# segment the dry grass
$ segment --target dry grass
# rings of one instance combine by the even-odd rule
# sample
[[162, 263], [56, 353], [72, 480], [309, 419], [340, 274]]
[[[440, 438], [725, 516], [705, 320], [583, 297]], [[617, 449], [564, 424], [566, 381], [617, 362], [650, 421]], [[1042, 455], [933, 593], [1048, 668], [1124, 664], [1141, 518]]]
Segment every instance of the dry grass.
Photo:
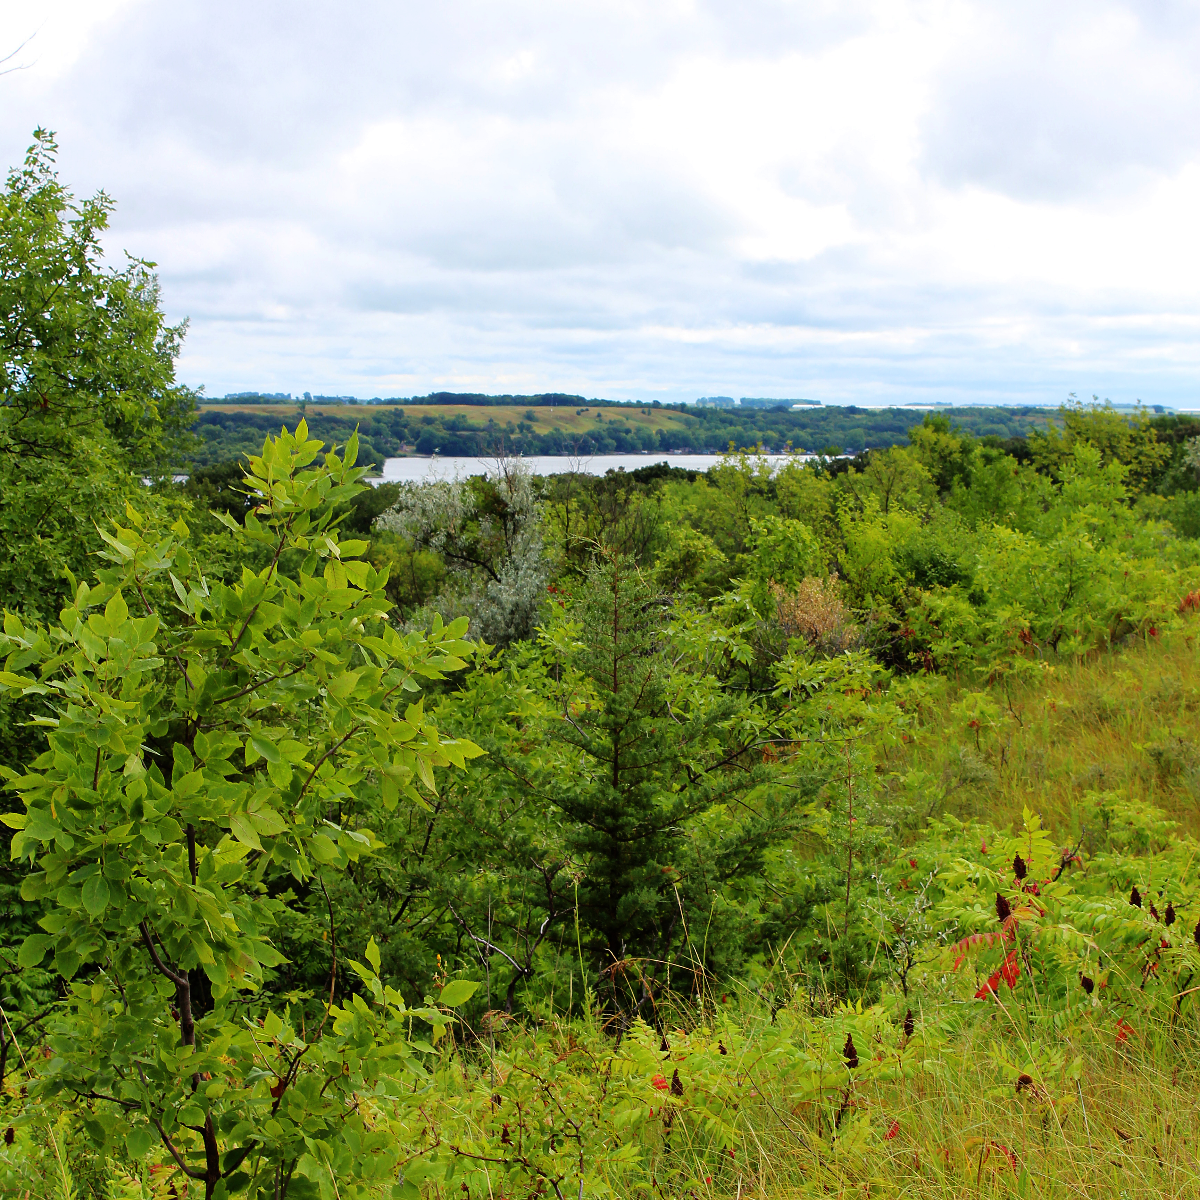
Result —
[[[713, 1171], [706, 1191], [693, 1193], [709, 1200], [798, 1200], [802, 1197], [920, 1197], [926, 1200], [1015, 1196], [1045, 1200], [1112, 1198], [1116, 1200], [1191, 1200], [1200, 1196], [1200, 1115], [1195, 1102], [1198, 1084], [1195, 1028], [1117, 1043], [1108, 1019], [1077, 1029], [1066, 1053], [1083, 1057], [1083, 1074], [1054, 1097], [1013, 1086], [996, 1064], [992, 1051], [1000, 1044], [1012, 1059], [1020, 1059], [1022, 1038], [995, 1013], [953, 1011], [931, 999], [920, 1018], [934, 1028], [945, 1021], [957, 1025], [951, 1053], [943, 1049], [907, 1079], [857, 1086], [847, 1105], [801, 1103], [767, 1079], [757, 1080], [743, 1111], [743, 1137], [729, 1165], [714, 1169], [703, 1127], [692, 1127], [689, 1145], [677, 1138], [672, 1151], [685, 1159], [694, 1148], [699, 1175]], [[751, 996], [744, 1017], [749, 1026], [763, 1019]], [[872, 1133], [855, 1143], [854, 1122], [869, 1122]], [[839, 1130], [835, 1137], [831, 1126], [840, 1109]]]

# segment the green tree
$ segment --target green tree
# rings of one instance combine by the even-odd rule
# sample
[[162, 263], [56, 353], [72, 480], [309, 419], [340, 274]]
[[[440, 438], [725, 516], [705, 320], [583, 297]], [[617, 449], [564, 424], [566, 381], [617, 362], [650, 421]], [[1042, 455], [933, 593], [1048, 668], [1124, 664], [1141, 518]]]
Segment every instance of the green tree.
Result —
[[52, 615], [66, 595], [63, 567], [86, 574], [87, 556], [96, 547], [95, 522], [119, 514], [139, 488], [141, 476], [161, 473], [177, 462], [188, 445], [195, 395], [174, 380], [174, 364], [186, 326], [166, 324], [152, 263], [134, 258], [121, 270], [103, 267], [101, 242], [114, 204], [103, 192], [78, 204], [55, 174], [56, 145], [51, 135], [39, 129], [22, 168], [10, 171], [0, 203], [0, 493], [0, 536], [8, 551], [0, 562], [0, 598], [36, 618]]
[[[567, 867], [578, 879], [577, 901], [581, 924], [589, 931], [593, 964], [611, 971], [625, 959], [649, 959], [648, 974], [657, 975], [672, 958], [704, 957], [704, 948], [688, 947], [691, 923], [704, 921], [716, 892], [757, 874], [770, 847], [791, 828], [791, 802], [768, 787], [762, 749], [778, 734], [771, 711], [752, 696], [721, 687], [719, 660], [748, 653], [744, 640], [709, 616], [672, 610], [628, 561], [615, 556], [596, 564], [561, 617], [545, 634], [554, 679], [555, 716], [537, 731], [556, 752], [540, 765], [509, 757], [502, 764], [535, 797], [548, 799], [562, 815]], [[712, 929], [708, 966], [739, 955], [728, 943], [729, 929]]]
[[1087, 406], [1073, 397], [1058, 410], [1062, 426], [1031, 431], [1028, 438], [1034, 461], [1039, 470], [1057, 474], [1064, 464], [1071, 466], [1075, 445], [1085, 443], [1099, 451], [1104, 465], [1115, 462], [1127, 467], [1127, 479], [1132, 491], [1140, 491], [1171, 459], [1171, 447], [1159, 440], [1148, 413], [1140, 409], [1132, 415], [1117, 412], [1108, 400], [1102, 405], [1095, 395]]
[[922, 424], [909, 429], [908, 436], [915, 455], [928, 472], [942, 495], [948, 494], [957, 482], [970, 480], [974, 438], [954, 428], [949, 417], [943, 414], [927, 413]]
[[[67, 573], [90, 574], [90, 558], [101, 545], [95, 526], [122, 513], [128, 501], [157, 509], [166, 501], [146, 494], [141, 477], [162, 472], [187, 446], [194, 394], [174, 382], [173, 365], [185, 329], [165, 323], [152, 264], [133, 259], [120, 271], [103, 267], [101, 242], [113, 204], [103, 193], [77, 204], [55, 175], [53, 136], [39, 129], [22, 167], [10, 171], [0, 198], [0, 498], [0, 604], [36, 621], [51, 618], [72, 595]], [[36, 752], [28, 702], [0, 694], [0, 763], [24, 763]], [[0, 906], [6, 946], [25, 933], [41, 906], [18, 899], [18, 868], [0, 867]], [[11, 1006], [35, 1009], [43, 988], [6, 972], [0, 974], [0, 999]]]
[[773, 611], [772, 584], [793, 590], [805, 577], [822, 575], [824, 571], [821, 548], [814, 532], [804, 523], [792, 519], [770, 516], [752, 520], [753, 548], [748, 558], [752, 583], [751, 594], [756, 610], [767, 617]]
[[[405, 1028], [413, 1013], [378, 979], [379, 955], [372, 942], [365, 950], [370, 966], [350, 963], [369, 999], [336, 1006], [333, 974], [325, 1000], [273, 1007], [261, 986], [281, 960], [272, 932], [288, 919], [291, 884], [313, 886], [378, 848], [369, 815], [407, 800], [423, 807], [435, 789], [434, 771], [478, 752], [469, 743], [442, 738], [423, 705], [421, 686], [463, 666], [465, 621], [421, 635], [391, 629], [383, 577], [358, 557], [367, 544], [338, 539], [335, 513], [358, 491], [355, 440], [314, 468], [321, 441], [309, 441], [303, 421], [252, 458], [246, 485], [258, 503], [241, 524], [221, 514], [235, 540], [267, 551], [267, 565], [230, 586], [208, 583], [191, 548], [186, 524], [159, 527], [130, 506], [126, 524], [103, 534], [108, 564], [94, 585], [80, 583], [57, 625], [45, 628], [6, 612], [0, 688], [42, 700], [48, 747], [26, 774], [3, 769], [26, 809], [4, 819], [15, 830], [11, 853], [32, 865], [21, 895], [46, 905], [40, 931], [25, 939], [18, 962], [32, 969], [49, 953], [66, 992], [49, 1023], [53, 1055], [34, 1080], [25, 1123], [55, 1097], [74, 1115], [75, 1137], [142, 1157], [157, 1143], [211, 1197], [251, 1185], [275, 1196], [324, 1193], [331, 1177], [345, 1199], [395, 1172], [398, 1151], [386, 1121], [370, 1129], [351, 1099], [357, 1092], [396, 1098], [402, 1078], [422, 1075]], [[473, 989], [452, 985], [445, 1002], [459, 1002]], [[445, 1018], [428, 1007], [421, 1012], [437, 1027]]]
[[912, 451], [897, 446], [881, 451], [871, 451], [861, 472], [852, 466], [838, 480], [839, 491], [864, 512], [874, 500], [880, 512], [884, 518], [896, 510], [927, 511], [936, 497], [937, 489], [929, 471]]

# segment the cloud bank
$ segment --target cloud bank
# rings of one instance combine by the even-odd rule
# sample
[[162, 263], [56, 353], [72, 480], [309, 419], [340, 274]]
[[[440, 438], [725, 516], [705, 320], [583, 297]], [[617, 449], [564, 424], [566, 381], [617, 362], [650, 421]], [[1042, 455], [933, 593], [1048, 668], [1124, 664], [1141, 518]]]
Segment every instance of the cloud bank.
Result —
[[685, 0], [558, 4], [528, 0], [333, 4], [57, 0], [0, 16], [0, 54], [37, 32], [20, 57], [25, 69], [0, 78], [0, 148], [15, 165], [37, 123], [58, 131], [62, 174], [80, 194], [102, 187], [119, 201], [109, 246], [158, 261], [169, 313], [192, 320], [180, 375], [216, 394], [243, 388], [403, 396], [438, 388], [680, 399], [705, 394], [812, 396], [829, 402], [1058, 401], [1070, 391], [1177, 405], [1199, 404], [1200, 9], [1170, 0], [1115, 3], [821, 2]]

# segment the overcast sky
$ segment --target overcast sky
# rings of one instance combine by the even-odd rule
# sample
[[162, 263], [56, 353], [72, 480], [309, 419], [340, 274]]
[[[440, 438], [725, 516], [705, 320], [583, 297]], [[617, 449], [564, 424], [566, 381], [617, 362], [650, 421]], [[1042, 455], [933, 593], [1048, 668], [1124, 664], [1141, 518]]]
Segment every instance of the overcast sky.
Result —
[[108, 247], [157, 260], [169, 316], [192, 320], [179, 375], [217, 395], [236, 389], [397, 396], [446, 389], [677, 399], [713, 394], [818, 398], [827, 402], [1060, 401], [1067, 393], [1200, 406], [1200, 6], [1196, 2], [785, 0], [395, 0], [349, 4], [211, 0], [0, 0], [0, 56], [32, 37], [0, 81], [0, 141], [6, 166], [18, 163], [38, 123], [58, 133], [61, 176], [81, 195], [102, 187], [119, 202]]

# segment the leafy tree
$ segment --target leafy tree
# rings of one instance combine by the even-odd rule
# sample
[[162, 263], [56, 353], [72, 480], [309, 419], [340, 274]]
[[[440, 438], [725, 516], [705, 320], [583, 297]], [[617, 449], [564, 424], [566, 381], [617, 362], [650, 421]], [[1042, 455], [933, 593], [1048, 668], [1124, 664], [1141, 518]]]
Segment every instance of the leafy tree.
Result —
[[663, 483], [673, 475], [672, 469], [662, 464], [629, 472], [609, 471], [599, 478], [573, 471], [548, 478], [543, 513], [549, 547], [565, 575], [583, 577], [599, 546], [630, 558], [640, 567], [648, 570], [670, 545], [663, 499]]
[[51, 135], [39, 129], [22, 169], [10, 171], [0, 210], [0, 337], [3, 393], [0, 402], [0, 450], [27, 462], [72, 453], [82, 440], [104, 439], [132, 469], [144, 471], [166, 468], [188, 443], [186, 432], [194, 410], [194, 394], [174, 381], [173, 365], [186, 326], [166, 326], [152, 263], [133, 258], [124, 270], [103, 269], [101, 243], [114, 204], [103, 192], [77, 205], [53, 170], [57, 147]]
[[790, 461], [778, 471], [774, 479], [780, 515], [786, 518], [802, 521], [818, 535], [825, 559], [832, 560], [840, 543], [833, 482], [818, 460], [804, 463]]
[[[10, 171], [0, 198], [0, 523], [0, 603], [32, 620], [51, 618], [72, 595], [67, 573], [90, 574], [91, 557], [101, 545], [95, 525], [122, 513], [128, 501], [158, 509], [172, 499], [147, 495], [141, 477], [161, 472], [187, 450], [194, 396], [174, 381], [174, 362], [185, 328], [166, 324], [151, 263], [133, 259], [120, 271], [103, 267], [101, 243], [113, 204], [103, 192], [78, 204], [56, 176], [54, 137], [39, 129], [22, 167]], [[18, 697], [0, 695], [0, 761], [14, 766], [29, 760], [37, 740], [29, 724], [32, 706]], [[0, 904], [6, 945], [25, 934], [41, 907], [17, 896], [18, 867], [0, 867]], [[44, 989], [5, 973], [0, 996], [8, 1004], [36, 1010]]]
[[772, 516], [752, 520], [754, 543], [749, 560], [753, 585], [751, 594], [756, 610], [765, 616], [773, 610], [772, 583], [791, 590], [806, 577], [822, 575], [824, 566], [820, 546], [814, 532], [800, 521]]
[[1041, 470], [1055, 474], [1063, 464], [1070, 463], [1074, 446], [1079, 443], [1087, 443], [1099, 451], [1104, 464], [1115, 462], [1127, 467], [1129, 483], [1138, 491], [1171, 459], [1171, 448], [1159, 440], [1148, 413], [1141, 410], [1131, 416], [1117, 412], [1108, 401], [1101, 405], [1095, 396], [1089, 406], [1073, 398], [1058, 410], [1062, 428], [1051, 425], [1044, 430], [1032, 430], [1028, 438], [1035, 465]]
[[[25, 774], [3, 769], [26, 809], [4, 819], [16, 832], [11, 853], [32, 865], [21, 894], [48, 907], [40, 931], [25, 939], [19, 963], [33, 969], [49, 953], [66, 992], [50, 1023], [53, 1057], [39, 1076], [31, 1104], [56, 1096], [78, 1115], [77, 1135], [99, 1148], [121, 1144], [136, 1159], [158, 1142], [209, 1198], [250, 1185], [274, 1195], [315, 1195], [333, 1177], [342, 1197], [358, 1196], [374, 1180], [395, 1176], [396, 1140], [362, 1118], [355, 1095], [395, 1096], [402, 1080], [423, 1074], [406, 1032], [412, 1016], [397, 992], [380, 984], [378, 950], [367, 946], [369, 966], [351, 963], [371, 1001], [335, 1004], [336, 947], [325, 1000], [274, 1009], [260, 988], [281, 960], [271, 936], [289, 917], [289, 881], [310, 886], [380, 848], [355, 800], [370, 796], [386, 812], [402, 799], [425, 806], [436, 770], [478, 752], [469, 743], [441, 738], [420, 697], [422, 685], [462, 666], [464, 623], [405, 635], [389, 627], [383, 577], [360, 558], [366, 543], [338, 541], [335, 514], [357, 491], [356, 442], [312, 468], [322, 443], [308, 439], [303, 421], [251, 460], [246, 486], [258, 502], [241, 525], [222, 513], [233, 539], [268, 551], [268, 564], [232, 585], [209, 584], [197, 563], [184, 522], [163, 529], [130, 506], [126, 524], [103, 534], [108, 564], [94, 585], [79, 583], [57, 626], [44, 627], [6, 613], [0, 688], [43, 699], [48, 748]], [[445, 1002], [458, 1002], [473, 989], [453, 986]], [[439, 1028], [446, 1018], [426, 1007], [424, 1016]]]
[[94, 521], [119, 512], [138, 487], [139, 476], [164, 471], [186, 451], [195, 396], [174, 381], [174, 364], [186, 326], [166, 325], [152, 263], [134, 258], [121, 270], [103, 268], [101, 242], [114, 203], [103, 193], [77, 204], [55, 174], [56, 145], [51, 135], [39, 129], [22, 168], [10, 171], [0, 203], [0, 487], [6, 500], [0, 512], [0, 535], [8, 551], [0, 565], [0, 594], [37, 618], [54, 613], [64, 594], [62, 567], [84, 572], [88, 553], [96, 546]]
[[916, 512], [928, 509], [937, 490], [929, 471], [912, 451], [897, 446], [886, 450], [870, 452], [864, 469], [851, 468], [838, 479], [838, 486], [842, 495], [852, 500], [860, 510], [865, 510], [872, 499], [884, 518], [897, 509]]
[[958, 483], [965, 481], [969, 484], [974, 446], [974, 439], [953, 427], [950, 418], [943, 414], [927, 413], [922, 424], [909, 429], [908, 436], [914, 453], [929, 473], [940, 493], [945, 495]]

